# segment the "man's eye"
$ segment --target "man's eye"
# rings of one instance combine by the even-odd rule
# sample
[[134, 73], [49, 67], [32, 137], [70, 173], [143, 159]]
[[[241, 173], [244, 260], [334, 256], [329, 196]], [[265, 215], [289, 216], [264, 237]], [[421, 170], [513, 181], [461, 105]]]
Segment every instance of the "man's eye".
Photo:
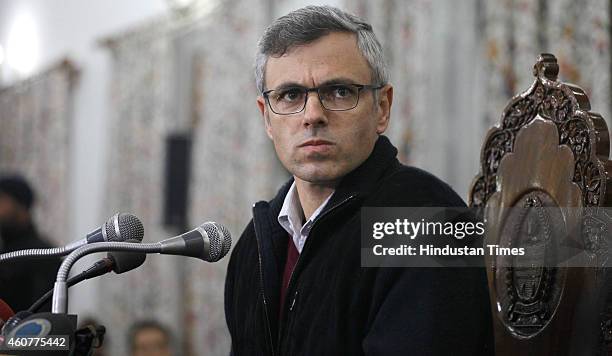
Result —
[[277, 100], [280, 101], [292, 102], [293, 101], [300, 100], [302, 97], [302, 90], [300, 90], [296, 88], [292, 89], [290, 89], [284, 90], [278, 93]]
[[331, 92], [333, 98], [341, 99], [354, 97], [356, 94], [356, 89], [350, 86], [341, 85], [337, 85], [330, 88], [330, 92]]

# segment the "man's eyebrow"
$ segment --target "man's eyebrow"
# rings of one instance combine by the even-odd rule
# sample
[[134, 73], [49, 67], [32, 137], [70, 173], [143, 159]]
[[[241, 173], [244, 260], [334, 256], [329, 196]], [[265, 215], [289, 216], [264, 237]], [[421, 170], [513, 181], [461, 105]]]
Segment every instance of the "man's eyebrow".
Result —
[[300, 84], [296, 82], [283, 82], [275, 88], [273, 89], [276, 90], [290, 88], [298, 87], [299, 88], [306, 88], [305, 86]]
[[356, 84], [355, 80], [349, 78], [343, 77], [337, 77], [339, 78], [335, 78], [329, 79], [321, 83], [319, 86], [331, 85], [344, 84]]
[[[332, 85], [343, 84], [356, 84], [355, 80], [344, 77], [340, 77], [336, 78], [332, 78], [324, 81], [318, 85], [320, 86]], [[277, 86], [274, 90], [298, 87], [296, 88], [308, 88], [302, 84], [291, 81], [288, 82], [284, 82]]]

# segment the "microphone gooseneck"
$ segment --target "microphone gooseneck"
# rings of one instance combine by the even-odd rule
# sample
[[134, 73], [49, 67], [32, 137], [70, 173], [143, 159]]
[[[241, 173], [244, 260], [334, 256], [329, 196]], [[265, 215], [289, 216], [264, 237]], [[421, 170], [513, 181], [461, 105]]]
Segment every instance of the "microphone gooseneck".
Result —
[[[67, 281], [67, 287], [71, 287], [85, 280], [91, 279], [111, 272], [112, 271], [117, 274], [121, 274], [137, 268], [145, 262], [146, 258], [146, 253], [120, 252], [109, 252], [106, 257], [96, 262], [88, 268], [79, 274], [69, 278]], [[52, 296], [54, 291], [55, 290], [51, 289], [30, 306], [28, 311], [35, 314]], [[127, 240], [126, 243], [140, 243], [140, 240]]]

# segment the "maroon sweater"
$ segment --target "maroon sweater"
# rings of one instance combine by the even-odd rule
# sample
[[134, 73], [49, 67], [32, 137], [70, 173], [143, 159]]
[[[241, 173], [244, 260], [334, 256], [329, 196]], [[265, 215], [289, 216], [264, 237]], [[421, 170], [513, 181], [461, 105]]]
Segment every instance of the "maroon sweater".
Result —
[[287, 257], [285, 265], [283, 274], [283, 278], [281, 290], [280, 300], [279, 319], [280, 317], [280, 310], [283, 310], [286, 294], [286, 293], [291, 275], [299, 257], [299, 253], [290, 235], [289, 239], [287, 251]]

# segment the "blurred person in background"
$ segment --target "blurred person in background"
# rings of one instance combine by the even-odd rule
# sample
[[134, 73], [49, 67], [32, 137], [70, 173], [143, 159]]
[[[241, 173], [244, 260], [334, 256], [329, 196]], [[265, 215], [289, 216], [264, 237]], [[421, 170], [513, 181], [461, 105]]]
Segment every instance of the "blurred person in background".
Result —
[[132, 325], [128, 334], [128, 341], [131, 356], [169, 356], [173, 355], [172, 348], [172, 336], [169, 330], [157, 321], [149, 320], [138, 322]]
[[[35, 201], [35, 193], [25, 178], [19, 175], [11, 175], [9, 176], [0, 176], [0, 253], [4, 253], [26, 249], [52, 248], [53, 246], [40, 236], [32, 217], [32, 208]], [[45, 293], [53, 287], [60, 262], [58, 257], [39, 259], [23, 259], [0, 264], [0, 298], [10, 305], [15, 312], [25, 310]], [[51, 309], [49, 302], [40, 311]]]
[[[92, 346], [92, 352], [90, 356], [107, 356], [106, 349], [108, 349], [109, 341], [106, 333], [104, 333], [101, 345], [98, 347]], [[98, 327], [102, 324], [95, 318], [91, 317], [87, 317], [80, 321], [78, 329], [88, 328], [94, 328]]]

